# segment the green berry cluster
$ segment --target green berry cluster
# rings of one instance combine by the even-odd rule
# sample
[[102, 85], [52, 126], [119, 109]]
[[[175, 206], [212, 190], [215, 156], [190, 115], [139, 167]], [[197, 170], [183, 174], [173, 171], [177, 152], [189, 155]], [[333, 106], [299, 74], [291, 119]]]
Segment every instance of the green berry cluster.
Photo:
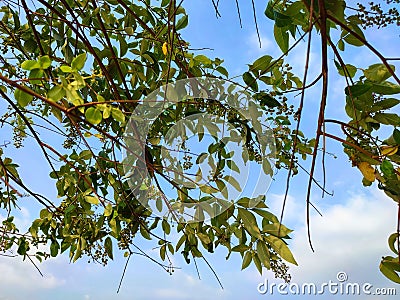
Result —
[[[398, 8], [394, 7], [389, 8], [386, 12], [382, 9], [380, 4], [377, 4], [373, 2], [368, 2], [369, 8], [368, 10], [362, 3], [357, 3], [359, 12], [358, 16], [362, 22], [361, 26], [365, 29], [369, 27], [377, 26], [378, 28], [385, 27], [391, 24], [396, 24], [398, 27], [400, 24], [400, 14]], [[386, 0], [386, 4], [396, 3], [400, 3], [400, 0]]]

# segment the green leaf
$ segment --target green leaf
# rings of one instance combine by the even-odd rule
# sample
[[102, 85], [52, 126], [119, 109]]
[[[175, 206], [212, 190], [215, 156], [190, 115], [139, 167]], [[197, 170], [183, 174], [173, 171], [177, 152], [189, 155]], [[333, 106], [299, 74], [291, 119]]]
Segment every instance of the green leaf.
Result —
[[149, 231], [144, 225], [140, 224], [140, 232], [143, 237], [148, 240], [151, 240], [152, 239], [150, 235]]
[[241, 269], [243, 270], [243, 269], [247, 268], [250, 264], [252, 260], [252, 253], [249, 251], [247, 251], [244, 256], [243, 258], [242, 265]]
[[289, 47], [289, 35], [286, 30], [285, 28], [279, 27], [276, 25], [274, 25], [274, 37], [278, 45], [283, 53], [285, 53], [288, 51]]
[[73, 69], [69, 66], [65, 65], [61, 65], [63, 66], [60, 66], [60, 70], [65, 73], [69, 73], [73, 72]]
[[259, 240], [257, 242], [257, 253], [260, 260], [263, 265], [268, 269], [270, 269], [270, 256], [269, 251], [267, 247], [263, 241]]
[[345, 49], [345, 44], [343, 40], [344, 39], [340, 39], [338, 42], [338, 46], [339, 50], [344, 51]]
[[243, 244], [240, 244], [236, 246], [231, 249], [231, 251], [236, 252], [241, 252], [241, 253], [246, 251], [250, 249], [251, 248], [247, 245]]
[[175, 249], [177, 252], [186, 240], [186, 235], [182, 235], [176, 245]]
[[275, 20], [274, 13], [274, 5], [273, 1], [268, 1], [267, 7], [266, 8], [264, 12], [265, 16], [272, 20]]
[[71, 65], [72, 69], [75, 71], [81, 70], [83, 68], [87, 58], [86, 53], [83, 53], [79, 55], [72, 60]]
[[228, 168], [229, 168], [234, 171], [238, 173], [240, 173], [240, 170], [237, 165], [234, 161], [235, 160], [227, 160], [227, 163], [226, 161]]
[[71, 245], [71, 243], [69, 241], [65, 240], [64, 239], [61, 243], [61, 253], [65, 252]]
[[[364, 45], [364, 44], [361, 40], [357, 38], [353, 35], [344, 31], [345, 32], [341, 35], [344, 36], [344, 40], [349, 44], [359, 47]], [[354, 31], [361, 37], [365, 40], [365, 37], [363, 32], [355, 23], [352, 27], [353, 31]]]
[[373, 119], [381, 123], [382, 124], [389, 125], [400, 126], [400, 118], [397, 114], [391, 113], [375, 113]]
[[92, 152], [90, 150], [86, 149], [87, 150], [84, 150], [80, 153], [79, 158], [85, 160], [90, 160], [92, 157]]
[[386, 81], [383, 82], [378, 84], [377, 83], [373, 84], [372, 89], [373, 92], [384, 95], [391, 95], [400, 93], [400, 85], [399, 85]]
[[17, 101], [17, 102], [20, 106], [24, 108], [25, 107], [33, 100], [33, 96], [30, 94], [26, 93], [26, 92], [19, 89], [16, 89], [14, 93], [14, 96]]
[[76, 207], [76, 206], [72, 204], [73, 205], [69, 205], [65, 210], [64, 213], [67, 214], [74, 210]]
[[197, 233], [198, 238], [205, 244], [207, 245], [211, 243], [211, 240], [207, 234], [201, 233]]
[[245, 72], [242, 77], [246, 85], [250, 87], [253, 91], [257, 92], [258, 90], [258, 85], [256, 80], [249, 72]]
[[273, 11], [274, 16], [275, 24], [277, 27], [284, 27], [288, 25], [291, 25], [293, 22], [292, 18], [279, 12], [276, 10]]
[[250, 67], [250, 70], [254, 70], [261, 71], [260, 74], [264, 74], [268, 69], [272, 60], [272, 57], [269, 55], [265, 55], [259, 58], [255, 61], [253, 63]]
[[45, 208], [41, 210], [39, 215], [41, 219], [46, 219], [50, 220], [52, 216], [52, 214]]
[[21, 237], [18, 241], [18, 246], [17, 253], [21, 255], [26, 255], [30, 247], [29, 248], [29, 243], [26, 241], [24, 237]]
[[160, 258], [164, 261], [166, 257], [166, 244], [165, 244], [161, 246], [160, 249]]
[[165, 234], [169, 235], [170, 233], [170, 225], [164, 218], [162, 221], [162, 228]]
[[221, 180], [218, 179], [215, 181], [217, 186], [219, 190], [225, 198], [226, 199], [228, 199], [229, 195], [228, 193], [228, 189], [226, 187], [225, 183]]
[[269, 236], [265, 236], [265, 239], [278, 254], [280, 256], [285, 260], [293, 264], [297, 265], [297, 263], [288, 247], [281, 239], [274, 236], [268, 235]]
[[217, 193], [219, 190], [209, 185], [204, 184], [206, 185], [201, 185], [200, 188], [201, 191], [208, 194]]
[[39, 62], [34, 60], [28, 60], [24, 61], [21, 65], [21, 68], [25, 70], [30, 70], [37, 69], [41, 67]]
[[96, 205], [100, 203], [98, 198], [93, 196], [86, 195], [84, 198], [85, 198], [85, 201], [91, 204], [92, 204]]
[[345, 22], [345, 18], [344, 11], [346, 7], [346, 5], [345, 1], [341, 0], [329, 0], [324, 2], [326, 2], [326, 8], [329, 13], [334, 16], [339, 20], [343, 22], [344, 23]]
[[108, 105], [107, 104], [103, 110], [103, 119], [107, 119], [109, 118], [111, 114], [112, 106]]
[[175, 28], [177, 31], [182, 29], [186, 27], [187, 27], [188, 23], [188, 17], [189, 16], [185, 15], [177, 21], [176, 24]]
[[202, 153], [198, 156], [196, 160], [196, 164], [200, 164], [204, 162], [204, 161], [208, 156], [208, 154], [203, 152], [204, 153]]
[[269, 161], [269, 160], [264, 158], [262, 162], [262, 167], [265, 174], [268, 175], [272, 176], [273, 175], [273, 171], [271, 167], [271, 165]]
[[362, 84], [358, 84], [346, 87], [345, 90], [345, 94], [354, 97], [360, 96], [364, 94], [369, 91], [372, 87], [372, 85], [371, 84], [363, 83]]
[[355, 75], [357, 71], [357, 68], [354, 66], [350, 64], [346, 64], [344, 69], [342, 66], [335, 60], [334, 62], [339, 74], [342, 76], [348, 76], [351, 78], [353, 78]]
[[133, 35], [135, 32], [133, 27], [125, 27], [124, 30], [128, 35]]
[[50, 253], [52, 257], [56, 257], [58, 254], [60, 247], [60, 246], [56, 240], [53, 240], [50, 246]]
[[114, 236], [118, 236], [119, 232], [119, 228], [120, 226], [116, 219], [114, 218], [112, 219], [107, 223], [111, 226], [110, 227], [112, 232], [113, 232]]
[[207, 56], [203, 55], [198, 55], [193, 58], [193, 59], [198, 62], [203, 63], [201, 64], [207, 65], [211, 64], [211, 61]]
[[113, 118], [117, 121], [121, 123], [124, 123], [125, 121], [125, 116], [121, 110], [115, 107], [112, 107], [111, 110], [111, 114]]
[[38, 61], [39, 64], [41, 69], [46, 69], [50, 67], [51, 65], [51, 58], [50, 60], [49, 56], [45, 55], [45, 56], [40, 57]]
[[253, 97], [260, 102], [260, 105], [270, 107], [270, 108], [279, 107], [281, 106], [281, 103], [267, 93], [265, 92], [258, 92], [260, 93], [256, 93]]
[[389, 257], [384, 257], [379, 267], [382, 274], [392, 281], [400, 284], [400, 277], [398, 273], [400, 268], [400, 265], [397, 258], [393, 259], [392, 257], [388, 256]]
[[396, 143], [396, 144], [400, 145], [400, 130], [396, 129], [394, 129], [393, 133], [393, 137]]
[[55, 86], [54, 86], [48, 91], [47, 96], [50, 100], [56, 102], [62, 99], [65, 95], [66, 94], [65, 91], [61, 85], [57, 85]]
[[113, 250], [112, 241], [110, 237], [107, 237], [104, 244], [105, 250], [107, 254], [110, 258], [111, 259], [113, 259]]
[[238, 208], [238, 215], [243, 222], [243, 224], [245, 228], [250, 235], [255, 237], [259, 239], [262, 239], [261, 233], [257, 225], [257, 222], [255, 217], [251, 212], [247, 210], [242, 208]]
[[377, 112], [377, 111], [389, 109], [399, 104], [400, 102], [400, 100], [393, 98], [388, 98], [375, 102], [370, 111], [373, 112]]
[[41, 69], [34, 69], [30, 71], [29, 75], [30, 83], [33, 84], [40, 84], [41, 82], [41, 80], [44, 76], [44, 71]]
[[227, 70], [225, 70], [227, 69], [221, 66], [219, 66], [216, 68], [216, 72], [217, 71], [223, 75], [227, 77], [229, 77], [229, 74]]
[[[267, 224], [263, 226], [263, 232], [273, 235], [277, 237], [284, 237], [288, 235], [292, 231], [282, 224], [279, 227], [279, 223], [276, 223], [272, 224]], [[279, 236], [278, 234], [279, 231]]]
[[93, 107], [89, 107], [85, 112], [85, 117], [87, 121], [93, 124], [99, 124], [102, 120], [102, 112], [97, 108]]
[[[80, 258], [82, 254], [82, 250], [79, 243], [78, 244], [78, 245], [74, 255], [72, 259], [73, 262], [75, 262]], [[73, 252], [72, 253], [73, 255]]]
[[394, 169], [394, 168], [391, 162], [385, 159], [382, 163], [381, 162], [380, 168], [382, 172], [386, 177], [390, 177], [394, 175], [395, 174]]
[[112, 205], [109, 203], [108, 203], [105, 208], [104, 211], [104, 216], [107, 217], [111, 215], [113, 210]]
[[397, 232], [392, 234], [391, 234], [388, 240], [388, 243], [391, 250], [396, 254], [398, 254], [399, 250], [398, 252], [397, 245], [397, 239], [399, 238], [399, 234]]
[[[392, 76], [385, 65], [383, 64], [373, 64], [363, 71], [365, 77], [370, 81], [379, 83], [391, 77]], [[394, 65], [390, 65], [391, 69], [395, 72], [395, 67]]]
[[262, 274], [262, 268], [261, 261], [257, 253], [254, 253], [253, 257], [252, 258], [253, 261], [256, 267], [260, 274], [261, 276]]
[[256, 208], [252, 210], [255, 212], [259, 215], [263, 217], [263, 218], [268, 220], [274, 223], [279, 223], [279, 221], [277, 217], [275, 215], [268, 211]]
[[120, 57], [121, 57], [125, 56], [128, 50], [128, 48], [129, 48], [127, 43], [125, 37], [124, 37], [120, 35], [119, 34], [118, 41], [119, 39], [120, 49]]
[[242, 190], [242, 189], [238, 181], [233, 177], [229, 175], [226, 175], [222, 178], [230, 184], [239, 192], [243, 191]]

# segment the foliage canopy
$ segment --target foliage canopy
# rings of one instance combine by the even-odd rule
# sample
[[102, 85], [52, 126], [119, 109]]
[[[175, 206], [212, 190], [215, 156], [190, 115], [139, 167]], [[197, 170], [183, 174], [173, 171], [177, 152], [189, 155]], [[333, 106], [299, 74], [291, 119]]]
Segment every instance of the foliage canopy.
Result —
[[[286, 242], [291, 231], [264, 204], [265, 196], [231, 198], [232, 191], [241, 191], [240, 178], [241, 166], [250, 163], [260, 166], [264, 175], [272, 176], [274, 168], [288, 170], [287, 196], [291, 177], [302, 167], [299, 161], [311, 159], [307, 201], [309, 214], [311, 188], [314, 184], [325, 192], [325, 187], [313, 178], [319, 149], [325, 154], [325, 139], [332, 138], [341, 143], [352, 164], [361, 171], [363, 185], [368, 186], [375, 182], [399, 207], [400, 197], [400, 116], [394, 110], [399, 105], [400, 80], [393, 65], [365, 38], [364, 29], [370, 26], [399, 26], [399, 12], [390, 5], [399, 1], [387, 1], [388, 11], [377, 5], [349, 7], [345, 1], [319, 0], [289, 1], [269, 1], [264, 16], [274, 23], [272, 35], [282, 52], [280, 57], [265, 55], [251, 63], [239, 82], [231, 78], [221, 59], [196, 53], [179, 33], [190, 22], [185, 10], [176, 0], [149, 1], [96, 0], [22, 1], [6, 1], [1, 8], [0, 35], [1, 43], [0, 100], [9, 107], [0, 120], [2, 125], [12, 127], [15, 148], [22, 147], [26, 137], [36, 142], [49, 166], [57, 189], [57, 199], [36, 194], [19, 175], [19, 166], [0, 149], [0, 206], [7, 215], [1, 226], [0, 249], [4, 254], [15, 246], [18, 254], [32, 261], [46, 259], [67, 252], [73, 262], [84, 256], [104, 264], [112, 257], [115, 244], [129, 257], [137, 253], [148, 257], [166, 270], [173, 270], [169, 257], [179, 251], [188, 263], [221, 246], [242, 256], [242, 270], [253, 263], [261, 273], [263, 268], [272, 269], [276, 276], [290, 280], [285, 262], [297, 264]], [[127, 161], [121, 159], [123, 153], [132, 154], [132, 145], [139, 141], [126, 139], [129, 126], [135, 129], [145, 117], [135, 115], [143, 100], [155, 91], [164, 91], [164, 99], [175, 97], [163, 89], [166, 84], [179, 82], [186, 79], [195, 96], [170, 103], [156, 117], [146, 134], [142, 152]], [[347, 120], [326, 120], [328, 81], [332, 72], [336, 72], [346, 79], [343, 95]], [[300, 130], [305, 94], [308, 88], [322, 81], [319, 112], [315, 118], [318, 130], [313, 138], [306, 137]], [[15, 225], [13, 215], [24, 192], [42, 206], [26, 233]], [[389, 245], [394, 254], [383, 258], [379, 269], [391, 280], [400, 283], [399, 232], [399, 227], [389, 238]], [[203, 202], [217, 199], [218, 194], [225, 202], [211, 202], [208, 209], [223, 209], [206, 221], [201, 218], [189, 223], [175, 214], [186, 202], [191, 207]], [[364, 69], [345, 62], [341, 54], [352, 46], [368, 48], [380, 61]], [[309, 41], [304, 75], [298, 77], [284, 59], [304, 38]], [[200, 122], [182, 123], [195, 114], [217, 116], [230, 126], [240, 148], [230, 152], [219, 133], [224, 125], [213, 118]], [[311, 38], [319, 40], [322, 61], [320, 75], [311, 81], [307, 77]], [[212, 136], [201, 153], [192, 153], [187, 145], [189, 126], [200, 142], [207, 134]], [[274, 159], [266, 158], [267, 142], [262, 140], [261, 127], [268, 123], [274, 138]], [[179, 157], [164, 153], [171, 129], [180, 131], [172, 136], [181, 138]], [[153, 240], [159, 250], [159, 260], [150, 257], [137, 246], [137, 239]], [[235, 89], [246, 98], [246, 109], [243, 114], [229, 105], [236, 99]], [[138, 191], [132, 185], [126, 166], [129, 162], [139, 174]], [[329, 123], [337, 124], [343, 130], [343, 136], [332, 135], [324, 126]], [[221, 79], [227, 84], [222, 86], [198, 78]], [[151, 210], [138, 198], [143, 192], [147, 201], [154, 203]], [[382, 136], [378, 130], [383, 127], [390, 128], [390, 136]], [[328, 70], [329, 57], [334, 59], [336, 70]], [[46, 131], [52, 132], [53, 138], [46, 141], [42, 137]], [[214, 171], [209, 176], [203, 174], [205, 164]], [[174, 230], [179, 237], [175, 243], [169, 238]], [[292, 94], [301, 94], [300, 101], [294, 101]], [[196, 216], [210, 212], [197, 209]], [[235, 152], [241, 154], [239, 165]], [[150, 176], [141, 177], [142, 170]]]

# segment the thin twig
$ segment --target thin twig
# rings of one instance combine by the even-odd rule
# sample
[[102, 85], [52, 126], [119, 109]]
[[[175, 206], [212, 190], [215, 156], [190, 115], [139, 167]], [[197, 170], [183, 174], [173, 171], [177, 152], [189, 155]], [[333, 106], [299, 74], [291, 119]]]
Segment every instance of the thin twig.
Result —
[[260, 48], [262, 48], [262, 45], [261, 38], [258, 26], [257, 18], [256, 14], [256, 10], [254, 0], [251, 0], [252, 3], [253, 17], [256, 29], [258, 39]]
[[125, 264], [121, 278], [118, 286], [117, 293], [118, 294], [122, 285], [123, 279], [124, 279], [128, 264], [131, 257], [132, 253], [129, 253], [129, 255]]
[[[296, 135], [293, 142], [292, 151], [289, 168], [286, 180], [286, 187], [281, 212], [280, 220], [279, 225], [278, 234], [279, 236], [281, 225], [283, 221], [284, 212], [289, 191], [290, 187], [290, 179], [292, 174], [292, 170], [294, 162], [298, 139], [297, 136], [300, 129], [300, 125], [303, 108], [304, 104], [305, 94], [305, 89], [302, 89], [301, 93], [301, 97], [299, 107], [297, 111], [297, 116]], [[303, 80], [303, 84], [306, 85], [308, 73], [309, 64], [311, 49], [312, 31], [314, 24], [312, 21], [314, 0], [311, 0], [310, 8], [310, 12], [308, 32], [308, 40], [306, 58], [304, 70]], [[316, 81], [319, 80], [319, 75]]]
[[239, 4], [238, 0], [235, 0], [236, 4], [237, 12], [239, 20], [240, 27], [243, 28], [242, 24], [242, 20], [240, 10]]

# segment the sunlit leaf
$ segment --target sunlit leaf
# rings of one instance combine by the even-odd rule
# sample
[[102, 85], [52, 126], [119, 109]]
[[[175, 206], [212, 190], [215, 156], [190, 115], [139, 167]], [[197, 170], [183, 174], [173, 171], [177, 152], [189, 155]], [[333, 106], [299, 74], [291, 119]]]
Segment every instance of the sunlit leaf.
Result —
[[[391, 77], [392, 75], [384, 64], [373, 64], [363, 71], [365, 77], [371, 81], [379, 83]], [[390, 66], [394, 73], [395, 70], [395, 66], [394, 65], [390, 65]]]
[[242, 265], [241, 270], [242, 268], [242, 270], [247, 268], [250, 264], [252, 260], [252, 253], [249, 251], [247, 251], [244, 256], [243, 258]]
[[24, 91], [20, 89], [16, 89], [14, 93], [14, 96], [17, 101], [17, 102], [20, 106], [24, 108], [25, 107], [33, 100], [33, 96]]
[[71, 66], [73, 70], [78, 71], [82, 69], [84, 67], [87, 57], [86, 53], [82, 53], [74, 58], [71, 63]]
[[21, 65], [21, 68], [25, 70], [31, 70], [36, 69], [41, 67], [39, 62], [34, 60], [28, 60], [24, 61]]
[[358, 167], [361, 172], [366, 179], [371, 182], [375, 181], [375, 169], [367, 162], [362, 162], [358, 164]]
[[287, 33], [285, 28], [279, 27], [276, 24], [274, 27], [274, 36], [277, 43], [282, 52], [286, 53], [288, 51], [289, 47], [289, 34]]
[[102, 120], [102, 113], [98, 108], [94, 107], [89, 107], [85, 112], [85, 116], [87, 121], [93, 124], [99, 124]]
[[249, 211], [245, 209], [241, 208], [238, 208], [238, 214], [241, 219], [243, 222], [245, 228], [249, 233], [251, 235], [257, 238], [262, 239], [261, 233], [257, 225], [257, 223], [256, 219], [253, 214]]
[[85, 201], [91, 204], [92, 204], [96, 205], [100, 203], [98, 198], [96, 197], [87, 195], [86, 197], [85, 195]]
[[257, 240], [257, 253], [260, 260], [263, 265], [268, 269], [270, 269], [270, 256], [269, 251], [267, 247], [263, 241], [259, 240], [258, 242]]
[[265, 236], [265, 239], [278, 254], [280, 256], [285, 260], [293, 264], [297, 265], [297, 263], [293, 256], [293, 255], [288, 247], [281, 239], [274, 236]]

